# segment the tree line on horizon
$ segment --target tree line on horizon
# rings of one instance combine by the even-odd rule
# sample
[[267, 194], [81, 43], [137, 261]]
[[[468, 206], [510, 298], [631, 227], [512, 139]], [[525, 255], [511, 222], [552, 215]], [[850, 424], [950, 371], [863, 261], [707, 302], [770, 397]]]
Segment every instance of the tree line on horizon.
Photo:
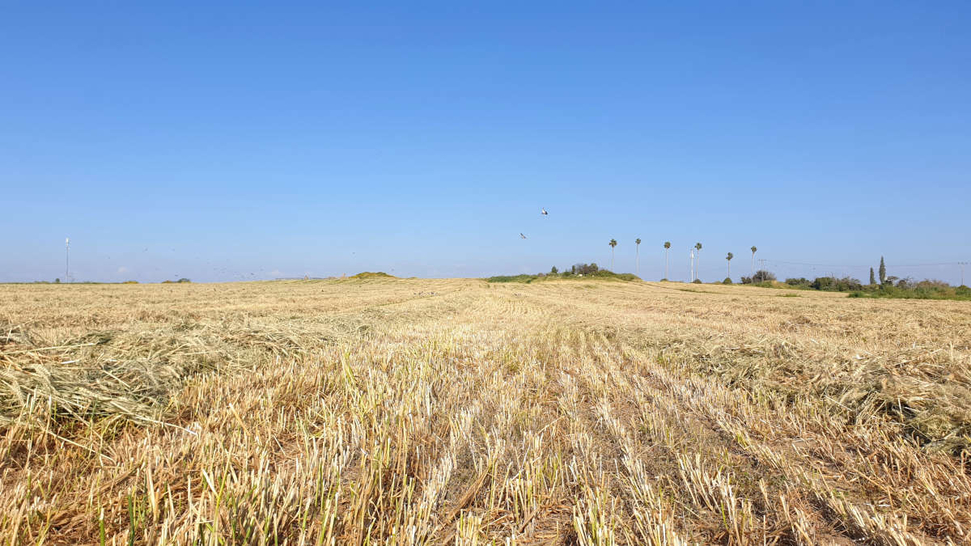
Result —
[[[838, 277], [834, 275], [817, 277], [812, 280], [802, 277], [787, 278], [784, 283], [779, 283], [774, 273], [764, 269], [755, 270], [755, 256], [758, 250], [754, 244], [750, 247], [752, 275], [741, 277], [741, 284], [778, 288], [789, 288], [847, 292], [856, 297], [895, 297], [931, 299], [971, 299], [971, 289], [964, 285], [954, 287], [944, 281], [928, 279], [917, 281], [910, 277], [902, 278], [888, 274], [885, 261], [882, 255], [877, 271], [870, 267], [869, 285], [851, 276]], [[554, 266], [548, 274], [540, 273], [535, 277], [556, 276], [615, 276], [613, 269], [617, 239], [611, 238], [607, 244], [611, 249], [611, 268], [607, 270], [599, 268], [596, 263], [584, 264], [574, 264], [569, 270], [562, 273]], [[700, 255], [703, 245], [698, 241], [692, 248], [692, 260], [699, 260], [693, 263], [692, 277], [700, 262]], [[728, 251], [725, 257], [728, 275], [720, 284], [733, 284], [731, 277], [731, 262], [735, 257], [734, 253]], [[662, 282], [668, 281], [670, 241], [665, 241], [662, 246], [665, 252], [665, 273]], [[642, 242], [641, 238], [635, 238], [635, 278], [639, 278], [639, 247]], [[701, 279], [695, 277], [690, 282], [701, 285]]]
[[[662, 246], [665, 252], [665, 272], [662, 281], [667, 281], [669, 276], [669, 252], [672, 245], [670, 241], [665, 241]], [[639, 247], [642, 242], [641, 238], [635, 238], [635, 275], [639, 276]], [[610, 270], [612, 271], [614, 267], [614, 260], [615, 248], [619, 245], [616, 239], [611, 238], [607, 245], [611, 247], [611, 265]], [[731, 260], [735, 257], [732, 252], [728, 252], [726, 256], [728, 275], [724, 282], [731, 282]], [[703, 247], [702, 242], [698, 242], [692, 247], [697, 254], [692, 256], [692, 259], [697, 259], [700, 265], [700, 254]], [[754, 264], [755, 260], [754, 256], [758, 250], [754, 245], [750, 248], [752, 261], [752, 271], [754, 276], [755, 270]], [[693, 278], [691, 282], [700, 283], [700, 279]], [[694, 271], [692, 271], [692, 277], [694, 277]]]

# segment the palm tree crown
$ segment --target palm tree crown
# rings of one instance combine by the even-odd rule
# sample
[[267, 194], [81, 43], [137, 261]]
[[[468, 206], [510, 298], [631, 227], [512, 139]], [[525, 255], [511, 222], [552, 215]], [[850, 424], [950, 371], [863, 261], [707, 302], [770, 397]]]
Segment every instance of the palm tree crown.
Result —
[[697, 242], [694, 248], [698, 251], [695, 260], [695, 279], [699, 279], [700, 265], [700, 251], [702, 248], [702, 243]]

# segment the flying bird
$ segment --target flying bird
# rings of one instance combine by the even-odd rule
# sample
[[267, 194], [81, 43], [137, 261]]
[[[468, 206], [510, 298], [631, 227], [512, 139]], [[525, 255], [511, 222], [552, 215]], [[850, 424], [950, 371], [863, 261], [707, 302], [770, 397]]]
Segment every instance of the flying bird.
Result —
[[522, 239], [527, 239], [527, 235], [526, 237], [523, 233], [520, 233], [521, 240]]
[[541, 209], [541, 214], [545, 216], [548, 216], [548, 213], [545, 208], [546, 207], [542, 208]]

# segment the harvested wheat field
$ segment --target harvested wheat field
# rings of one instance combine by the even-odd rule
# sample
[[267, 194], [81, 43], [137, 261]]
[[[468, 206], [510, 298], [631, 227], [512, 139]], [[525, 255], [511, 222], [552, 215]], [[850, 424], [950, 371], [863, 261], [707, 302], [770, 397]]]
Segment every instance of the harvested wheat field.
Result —
[[669, 283], [554, 281], [525, 284], [488, 284], [483, 281], [372, 279], [200, 285], [0, 285], [0, 537], [4, 543], [219, 544], [923, 544], [971, 542], [971, 347], [971, 306], [965, 302], [846, 299], [836, 294]]

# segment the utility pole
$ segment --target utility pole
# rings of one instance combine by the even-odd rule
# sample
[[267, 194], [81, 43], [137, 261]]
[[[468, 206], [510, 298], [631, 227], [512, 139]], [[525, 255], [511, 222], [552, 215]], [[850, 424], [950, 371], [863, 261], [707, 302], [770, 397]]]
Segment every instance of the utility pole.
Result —
[[70, 282], [69, 269], [69, 238], [66, 238], [66, 261], [65, 278], [65, 282]]
[[694, 266], [694, 249], [693, 247], [689, 249], [690, 262], [689, 260], [690, 266], [690, 280], [692, 283], [695, 277]]
[[965, 270], [965, 266], [968, 265], [968, 262], [958, 262], [961, 268], [961, 286], [965, 286], [965, 275], [964, 277]]

